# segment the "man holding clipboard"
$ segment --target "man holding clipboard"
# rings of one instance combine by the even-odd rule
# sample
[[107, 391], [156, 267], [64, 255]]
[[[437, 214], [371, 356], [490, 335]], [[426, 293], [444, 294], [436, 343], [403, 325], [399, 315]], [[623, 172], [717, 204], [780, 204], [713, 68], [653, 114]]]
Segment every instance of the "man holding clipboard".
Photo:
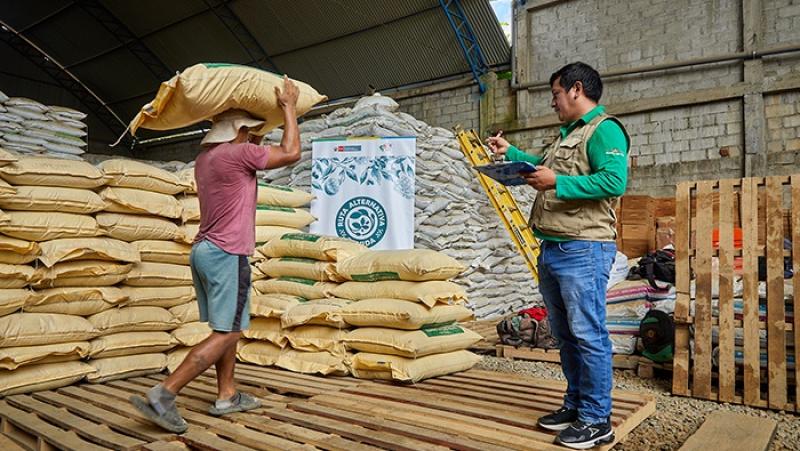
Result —
[[556, 442], [571, 448], [584, 449], [614, 440], [611, 426], [612, 348], [605, 323], [606, 309], [606, 286], [616, 253], [615, 202], [626, 190], [630, 139], [619, 120], [607, 114], [604, 107], [598, 104], [602, 93], [602, 82], [597, 71], [584, 63], [576, 62], [563, 67], [551, 76], [552, 107], [563, 124], [555, 141], [540, 154], [527, 153], [510, 144], [500, 133], [486, 140], [495, 156], [504, 156], [506, 161], [529, 162], [536, 169], [520, 173], [526, 183], [537, 191], [529, 223], [542, 244], [538, 264], [541, 292], [547, 307], [552, 333], [559, 342], [562, 369], [569, 384], [562, 408], [539, 419], [539, 427], [560, 431]]

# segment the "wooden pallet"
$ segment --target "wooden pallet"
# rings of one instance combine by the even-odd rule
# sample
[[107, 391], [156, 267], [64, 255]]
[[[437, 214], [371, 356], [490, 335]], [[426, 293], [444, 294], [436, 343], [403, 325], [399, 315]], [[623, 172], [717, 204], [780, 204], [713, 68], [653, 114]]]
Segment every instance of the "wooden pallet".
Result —
[[[295, 450], [318, 449], [352, 451], [380, 449], [413, 451], [420, 450], [559, 450], [564, 449], [553, 444], [554, 434], [535, 428], [537, 418], [560, 406], [566, 388], [563, 383], [503, 373], [474, 370], [424, 381], [415, 385], [402, 385], [345, 378], [324, 378], [241, 364], [237, 369], [237, 382], [243, 390], [257, 395], [264, 401], [261, 409], [219, 418], [211, 417], [205, 412], [216, 395], [214, 373], [206, 373], [187, 386], [178, 398], [179, 409], [190, 426], [186, 434], [177, 435], [165, 432], [148, 423], [127, 401], [132, 394], [142, 394], [166, 376], [157, 375], [95, 385], [85, 384], [25, 395], [16, 395], [0, 400], [1, 444], [3, 450], [26, 449], [46, 450], [53, 449], [78, 450], [112, 449], [181, 450], [189, 449], [272, 450]], [[618, 442], [656, 409], [652, 396], [619, 391], [614, 391], [612, 419]]]
[[469, 348], [470, 351], [481, 354], [494, 354], [499, 340], [496, 330], [497, 323], [502, 320], [502, 318], [494, 320], [481, 320], [461, 323], [461, 325], [479, 334], [485, 338]]
[[[673, 367], [673, 394], [781, 410], [800, 411], [800, 386], [793, 381], [800, 380], [800, 364], [791, 369], [787, 368], [787, 356], [792, 354], [796, 362], [800, 361], [800, 346], [787, 347], [787, 339], [793, 334], [795, 344], [800, 342], [800, 314], [794, 315], [793, 323], [787, 320], [784, 296], [783, 271], [785, 252], [783, 248], [785, 213], [790, 218], [789, 237], [793, 244], [793, 310], [800, 313], [800, 174], [789, 177], [776, 177], [680, 183], [676, 193], [676, 279], [677, 299], [675, 311], [675, 357]], [[734, 259], [741, 253], [744, 289], [743, 298], [743, 319], [737, 323], [734, 319], [733, 295]], [[761, 304], [767, 308], [767, 322], [759, 322], [758, 257], [765, 257], [767, 272], [767, 300]], [[735, 330], [738, 326], [743, 330], [743, 363], [735, 362]], [[715, 327], [719, 330], [719, 358], [717, 368], [712, 363], [712, 331]], [[767, 367], [761, 367], [759, 335], [764, 330], [767, 336]], [[712, 285], [719, 283], [719, 314], [716, 320], [712, 317]], [[691, 273], [696, 275], [695, 314], [690, 316], [690, 289]], [[742, 228], [742, 250], [734, 248], [734, 227]], [[712, 258], [715, 254], [720, 258], [718, 275], [712, 271]], [[719, 245], [716, 249], [712, 243], [714, 230], [718, 230]], [[694, 329], [694, 350], [690, 353], [691, 327]], [[736, 209], [737, 199], [741, 213]], [[695, 238], [690, 240], [693, 229]]]
[[[501, 357], [516, 359], [560, 363], [560, 359], [559, 350], [555, 349], [547, 350], [536, 348], [517, 347], [506, 345], [497, 345], [496, 350], [496, 356]], [[637, 369], [641, 357], [633, 355], [620, 355], [618, 354], [613, 356], [612, 364], [614, 368], [621, 369]]]

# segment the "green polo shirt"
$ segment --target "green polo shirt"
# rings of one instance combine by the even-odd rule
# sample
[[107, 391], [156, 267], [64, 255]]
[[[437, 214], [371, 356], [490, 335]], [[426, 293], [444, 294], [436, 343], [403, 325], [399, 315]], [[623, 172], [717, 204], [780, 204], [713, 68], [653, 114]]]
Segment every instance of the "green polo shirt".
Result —
[[[627, 157], [629, 144], [627, 136], [615, 121], [607, 120], [600, 124], [587, 143], [587, 155], [592, 171], [590, 175], [556, 175], [556, 195], [558, 199], [571, 200], [598, 199], [623, 196], [626, 188], [628, 170]], [[578, 120], [560, 127], [560, 135], [563, 140], [580, 125], [584, 125], [606, 110], [604, 106], [598, 105]], [[512, 161], [527, 161], [533, 164], [540, 164], [542, 156], [525, 152], [511, 145], [506, 154], [506, 159]], [[563, 238], [547, 236], [534, 229], [535, 235], [541, 239], [556, 241], [567, 241]]]

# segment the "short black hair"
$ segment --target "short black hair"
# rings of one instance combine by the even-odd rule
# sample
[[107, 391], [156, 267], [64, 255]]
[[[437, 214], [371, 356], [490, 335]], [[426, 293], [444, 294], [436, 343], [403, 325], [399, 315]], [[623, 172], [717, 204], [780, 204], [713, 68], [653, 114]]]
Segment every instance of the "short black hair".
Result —
[[564, 66], [552, 74], [549, 81], [551, 86], [560, 77], [560, 85], [567, 91], [571, 89], [577, 81], [581, 81], [586, 96], [595, 102], [599, 102], [603, 91], [603, 85], [599, 73], [589, 65], [582, 62], [575, 62]]

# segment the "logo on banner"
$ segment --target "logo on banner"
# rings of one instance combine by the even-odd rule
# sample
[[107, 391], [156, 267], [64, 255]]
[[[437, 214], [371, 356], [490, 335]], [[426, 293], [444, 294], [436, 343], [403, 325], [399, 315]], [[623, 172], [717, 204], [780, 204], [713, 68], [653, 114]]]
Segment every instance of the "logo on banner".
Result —
[[338, 236], [348, 238], [358, 242], [370, 248], [382, 240], [387, 230], [387, 221], [385, 209], [378, 201], [369, 197], [354, 197], [344, 203], [336, 215], [336, 231]]

